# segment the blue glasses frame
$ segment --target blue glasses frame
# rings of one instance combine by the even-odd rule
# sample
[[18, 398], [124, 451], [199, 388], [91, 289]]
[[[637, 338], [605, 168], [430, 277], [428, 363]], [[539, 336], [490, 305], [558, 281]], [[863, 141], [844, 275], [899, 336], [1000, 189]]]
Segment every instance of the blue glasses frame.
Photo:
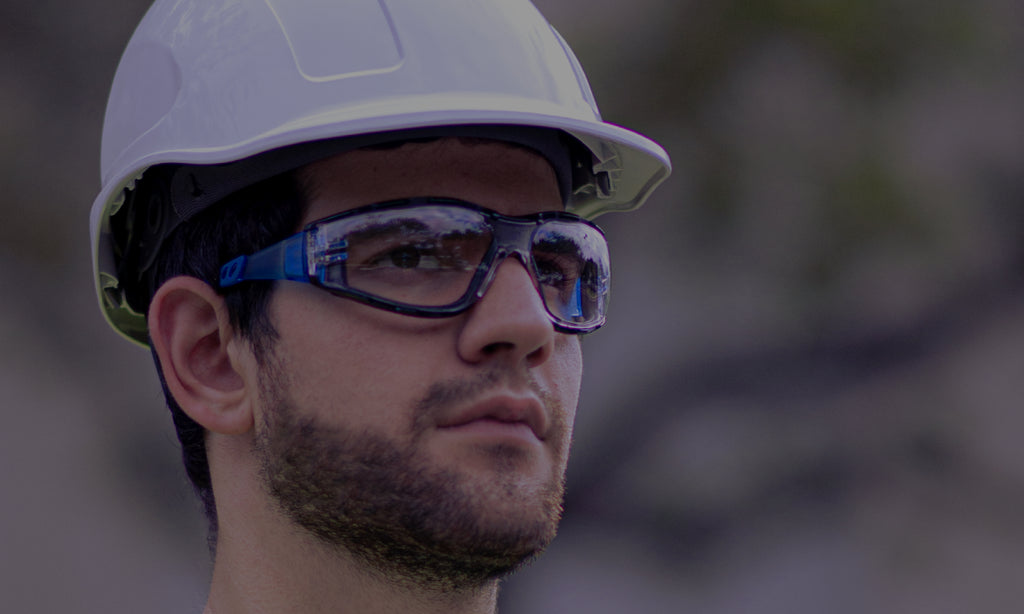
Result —
[[[592, 332], [605, 323], [610, 281], [610, 272], [606, 238], [600, 228], [591, 222], [571, 213], [555, 211], [521, 216], [507, 216], [475, 204], [455, 199], [429, 197], [397, 200], [369, 205], [311, 222], [302, 231], [251, 255], [237, 257], [223, 265], [220, 271], [220, 286], [225, 289], [250, 280], [288, 280], [313, 284], [333, 294], [389, 311], [412, 316], [433, 318], [454, 316], [467, 310], [485, 295], [500, 263], [510, 256], [516, 256], [529, 272], [554, 328], [560, 332], [578, 334]], [[452, 211], [452, 216], [467, 215], [490, 231], [490, 242], [479, 262], [475, 264], [466, 288], [456, 300], [438, 305], [413, 304], [353, 287], [344, 278], [328, 274], [332, 266], [346, 266], [350, 247], [347, 233], [339, 240], [327, 231], [338, 225], [352, 222], [384, 212], [421, 209], [432, 208], [438, 212]], [[545, 292], [545, 274], [539, 267], [534, 253], [539, 241], [543, 241], [544, 231], [570, 244], [574, 251], [572, 261], [579, 273], [561, 293]], [[415, 214], [408, 217], [415, 222]]]

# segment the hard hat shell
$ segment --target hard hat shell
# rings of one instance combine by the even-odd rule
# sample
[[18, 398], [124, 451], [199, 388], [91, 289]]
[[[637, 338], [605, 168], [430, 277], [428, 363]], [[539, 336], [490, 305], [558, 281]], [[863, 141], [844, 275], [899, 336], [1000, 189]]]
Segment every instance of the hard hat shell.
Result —
[[102, 310], [113, 327], [135, 341], [147, 344], [144, 317], [129, 307], [119, 287], [110, 220], [145, 170], [157, 164], [213, 165], [233, 162], [299, 143], [420, 128], [468, 125], [532, 126], [563, 131], [590, 150], [592, 184], [575, 186], [567, 208], [587, 217], [638, 207], [671, 170], [668, 156], [658, 144], [624, 128], [603, 122], [582, 69], [569, 47], [528, 0], [165, 0], [156, 0], [130, 39], [115, 75], [104, 122], [101, 161], [102, 188], [92, 207], [90, 224], [96, 279]]

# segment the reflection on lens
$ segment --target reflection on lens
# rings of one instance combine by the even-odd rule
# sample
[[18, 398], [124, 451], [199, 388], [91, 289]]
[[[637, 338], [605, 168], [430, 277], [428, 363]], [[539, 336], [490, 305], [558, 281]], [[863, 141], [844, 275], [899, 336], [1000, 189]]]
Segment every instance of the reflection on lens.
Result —
[[563, 322], [583, 325], [599, 321], [603, 317], [609, 277], [607, 249], [603, 237], [586, 225], [559, 221], [549, 221], [536, 230], [533, 241], [533, 255], [538, 282], [542, 287], [545, 304], [552, 315]]

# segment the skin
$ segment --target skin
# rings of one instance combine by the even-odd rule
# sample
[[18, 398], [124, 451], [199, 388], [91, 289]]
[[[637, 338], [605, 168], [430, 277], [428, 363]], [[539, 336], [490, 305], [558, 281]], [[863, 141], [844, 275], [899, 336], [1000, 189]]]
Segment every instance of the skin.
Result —
[[[445, 477], [462, 494], [459, 513], [489, 535], [533, 535], [525, 550], [540, 550], [554, 534], [582, 369], [579, 337], [555, 333], [528, 272], [517, 259], [503, 261], [487, 294], [465, 314], [444, 319], [422, 319], [399, 315], [341, 299], [305, 283], [279, 282], [271, 299], [270, 317], [279, 335], [270, 361], [258, 362], [251, 349], [231, 328], [223, 302], [208, 286], [192, 278], [173, 278], [158, 290], [150, 309], [151, 333], [169, 386], [184, 409], [209, 431], [207, 442], [220, 526], [208, 612], [493, 612], [498, 578], [445, 582], [437, 576], [416, 577], [387, 566], [305, 526], [283, 502], [279, 486], [302, 482], [302, 473], [274, 482], [289, 451], [373, 441], [402, 452], [422, 476]], [[562, 208], [553, 170], [542, 157], [523, 149], [497, 143], [446, 139], [391, 149], [349, 152], [309, 166], [303, 174], [312, 197], [304, 223], [373, 202], [415, 196], [442, 196], [464, 199], [512, 216]], [[460, 424], [460, 417], [483, 406], [489, 412], [534, 408], [534, 429], [487, 420]], [[288, 422], [310, 424], [318, 438], [298, 445]], [[331, 455], [314, 453], [292, 465], [318, 475], [331, 469], [311, 470]], [[460, 524], [448, 532], [452, 540], [465, 533]]]

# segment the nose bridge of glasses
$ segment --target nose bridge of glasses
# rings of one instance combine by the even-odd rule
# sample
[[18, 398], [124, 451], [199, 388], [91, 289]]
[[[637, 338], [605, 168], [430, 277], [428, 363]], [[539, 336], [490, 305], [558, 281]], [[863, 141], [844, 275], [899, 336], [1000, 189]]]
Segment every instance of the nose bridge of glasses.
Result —
[[482, 298], [494, 280], [498, 269], [509, 257], [514, 257], [527, 272], [536, 290], [537, 284], [531, 263], [532, 258], [530, 254], [533, 232], [538, 224], [531, 220], [501, 219], [493, 222], [493, 245], [491, 257], [486, 260], [487, 273], [476, 292], [476, 299]]

